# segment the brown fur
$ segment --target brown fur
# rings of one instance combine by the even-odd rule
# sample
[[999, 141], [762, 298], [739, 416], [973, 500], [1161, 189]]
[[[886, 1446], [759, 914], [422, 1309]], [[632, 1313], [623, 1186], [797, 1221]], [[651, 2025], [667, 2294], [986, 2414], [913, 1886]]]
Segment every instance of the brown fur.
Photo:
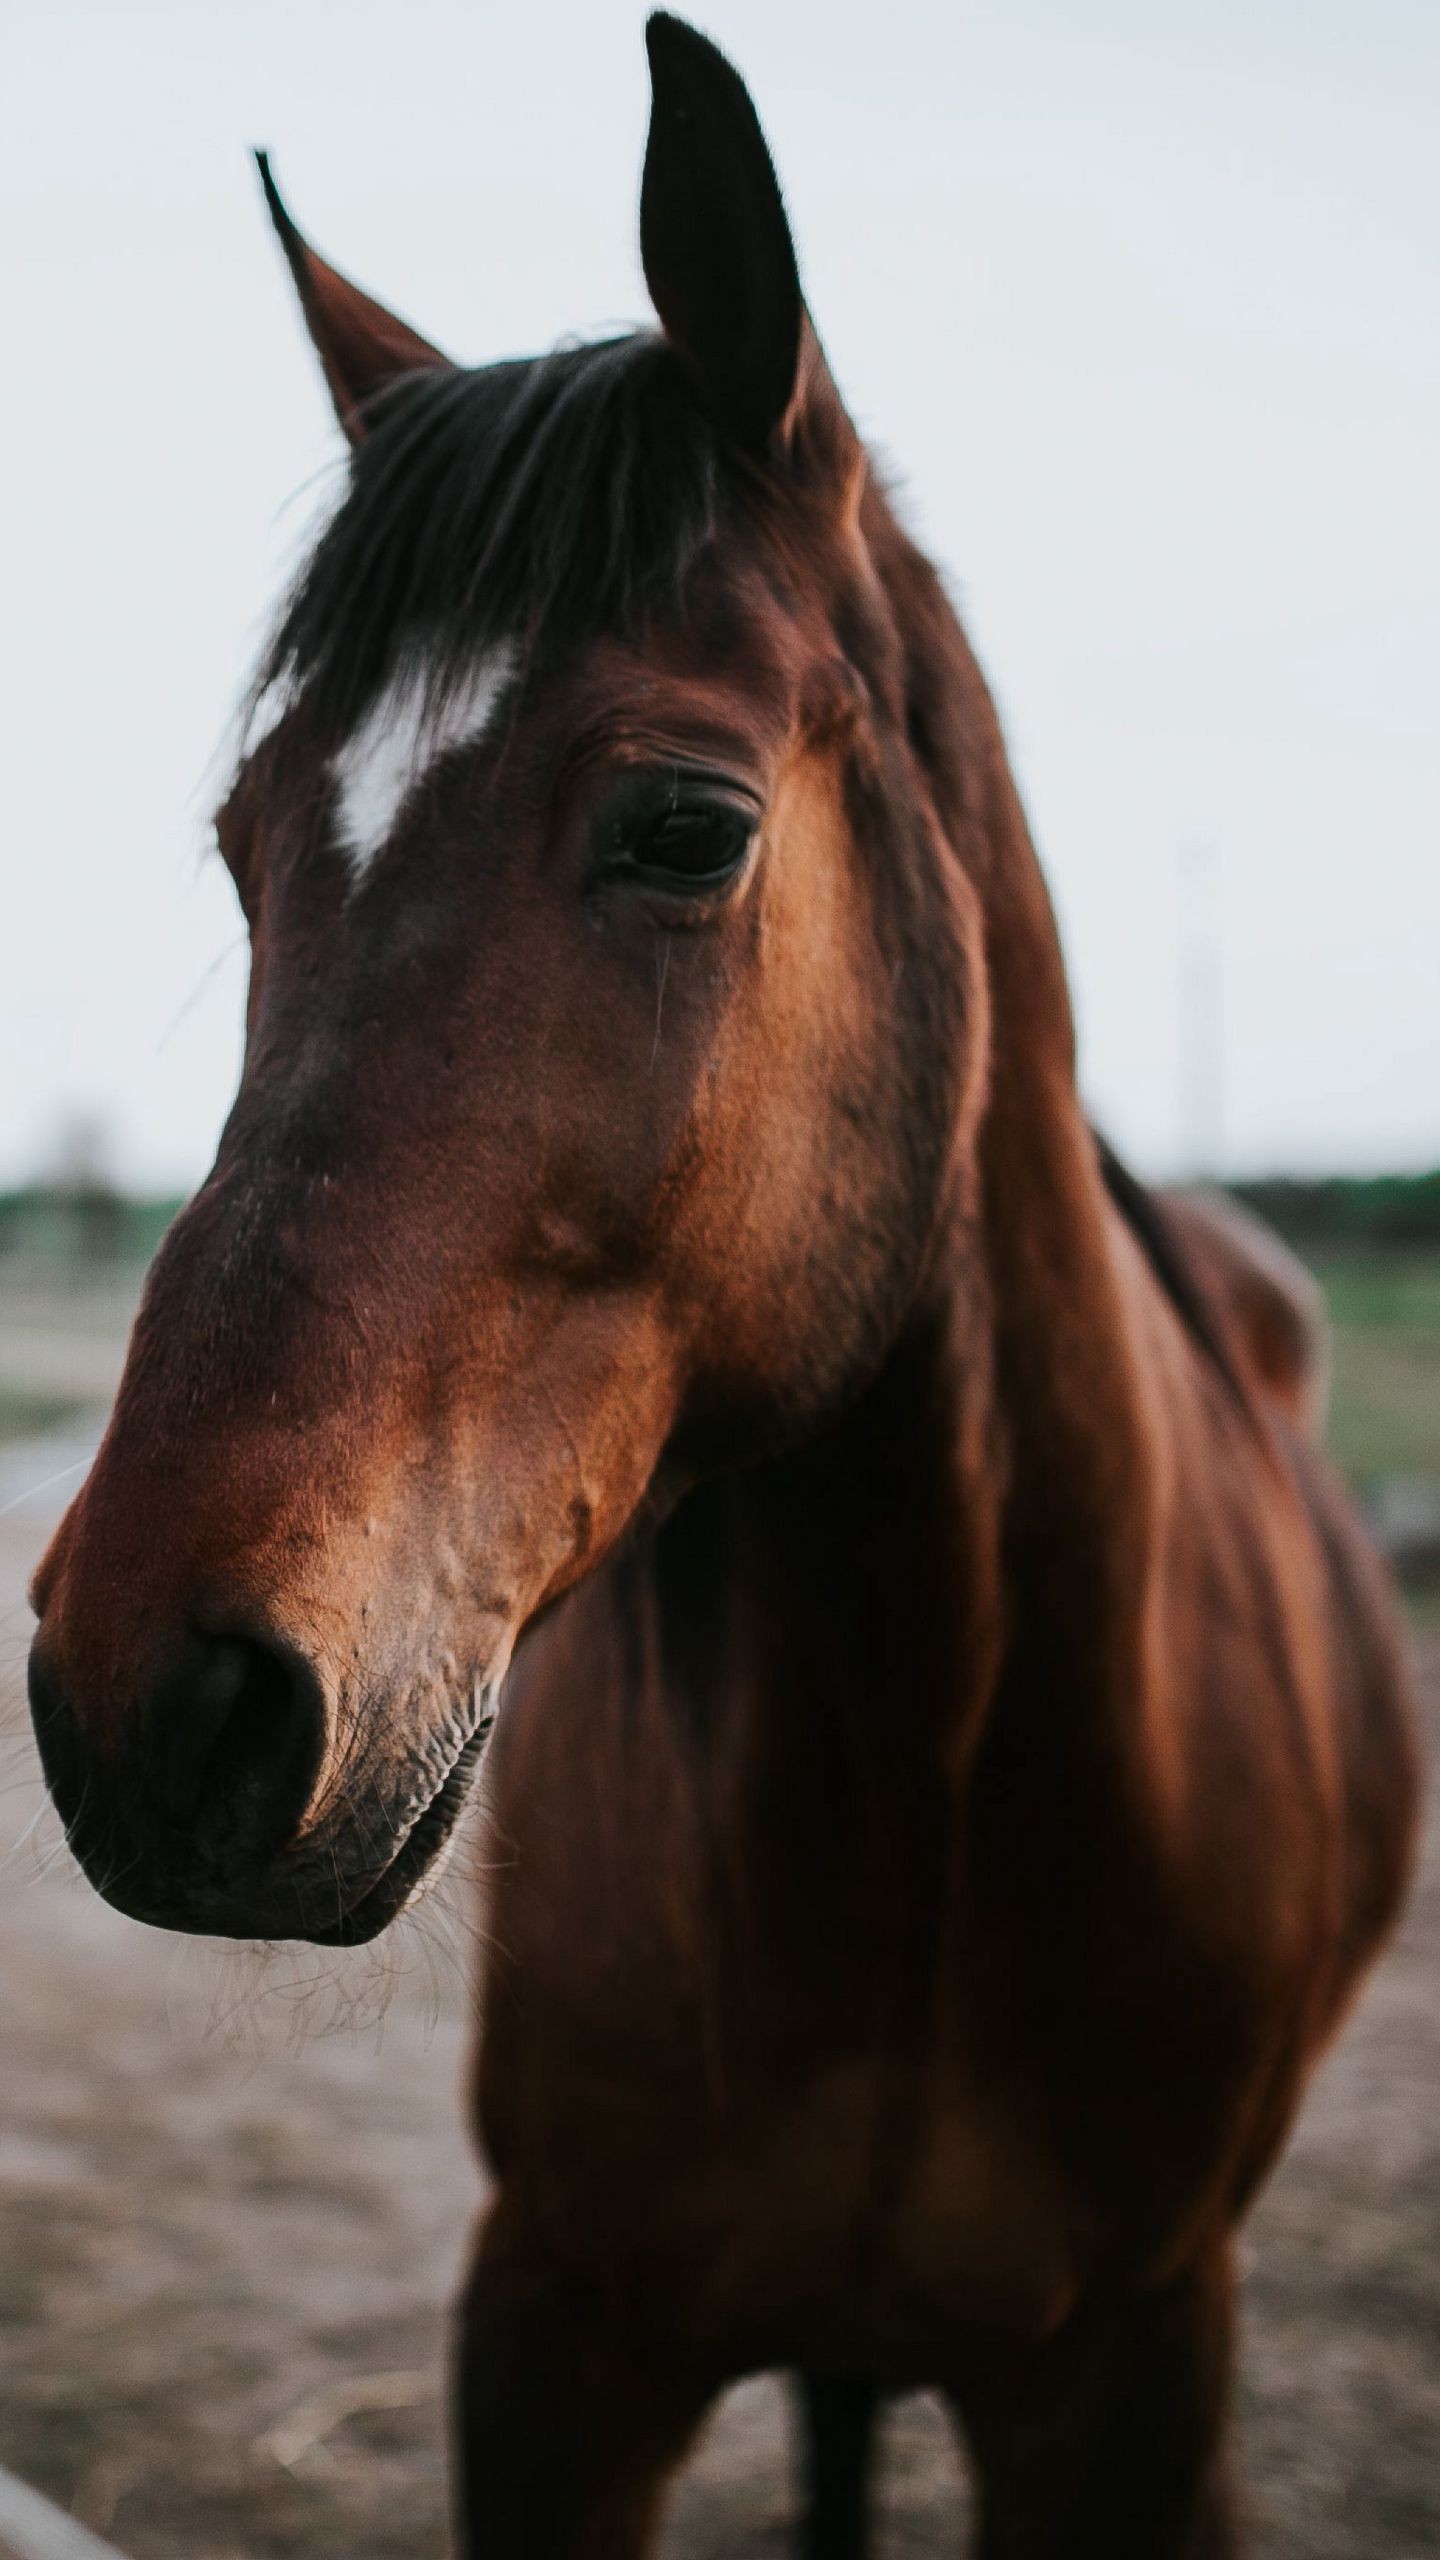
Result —
[[[933, 571], [902, 533], [841, 411], [775, 241], [748, 199], [774, 186], [736, 75], [672, 21], [652, 35], [662, 140], [679, 99], [687, 148], [647, 176], [647, 271], [701, 405], [723, 373], [725, 432], [772, 444], [732, 464], [764, 489], [726, 512], [683, 604], [642, 641], [615, 633], [518, 678], [504, 721], [409, 807], [357, 890], [332, 837], [325, 761], [336, 742], [305, 698], [250, 761], [222, 826], [253, 929], [254, 986], [245, 1079], [214, 1173], [162, 1253], [98, 1466], [38, 1578], [37, 1719], [78, 1844], [110, 1893], [173, 1924], [361, 1935], [387, 1914], [388, 1862], [472, 1686], [515, 1661], [487, 1779], [484, 2026], [476, 2124], [496, 2174], [460, 2322], [461, 2535], [467, 2552], [620, 2560], [644, 2547], [665, 2477], [731, 2376], [785, 2364], [806, 2377], [815, 2560], [859, 2553], [867, 2441], [887, 2389], [929, 2383], [949, 2394], [978, 2462], [986, 2560], [1217, 2560], [1234, 2546], [1222, 2465], [1233, 2236], [1302, 2088], [1398, 1907], [1413, 1832], [1415, 1756], [1393, 1608], [1361, 1533], [1323, 1462], [1294, 1427], [1306, 1363], [1263, 1252], [1211, 1208], [1176, 1208], [1178, 1247], [1237, 1358], [1214, 1357], [1110, 1196], [1076, 1098], [1071, 1017], [1051, 913], [988, 695]], [[731, 887], [689, 900], [635, 881], [595, 887], [586, 850], [615, 775], [719, 767], [763, 812], [758, 853]], [[748, 336], [724, 264], [689, 296], [664, 270], [674, 192], [732, 175], [768, 302]], [[275, 1754], [307, 1715], [313, 1768]]]

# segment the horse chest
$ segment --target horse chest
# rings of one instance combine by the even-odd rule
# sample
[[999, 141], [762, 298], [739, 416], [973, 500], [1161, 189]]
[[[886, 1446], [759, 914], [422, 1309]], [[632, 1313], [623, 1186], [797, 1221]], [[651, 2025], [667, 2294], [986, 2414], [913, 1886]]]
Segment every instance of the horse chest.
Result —
[[1037, 2150], [1034, 2139], [1000, 2109], [956, 2091], [919, 2117], [913, 2151], [897, 2167], [888, 2213], [883, 2168], [875, 2180], [875, 2201], [884, 2237], [885, 2296], [903, 2343], [905, 2335], [985, 2346], [1033, 2342], [1054, 2332], [1072, 2305], [1085, 2272], [1079, 2217], [1052, 2161]]
[[938, 2097], [907, 2073], [860, 2059], [824, 2068], [783, 2098], [712, 2119], [667, 2116], [648, 2125], [630, 2112], [622, 2142], [599, 2141], [584, 2160], [561, 2125], [524, 2143], [508, 2205], [527, 2220], [532, 2207], [548, 2226], [547, 2248], [632, 2305], [641, 2325], [687, 2353], [753, 2362], [856, 2359], [903, 2377], [936, 2378], [972, 2357], [1049, 2335], [1071, 2306], [1082, 2271], [1065, 2200], [1052, 2170], [998, 2108], [958, 2089]]

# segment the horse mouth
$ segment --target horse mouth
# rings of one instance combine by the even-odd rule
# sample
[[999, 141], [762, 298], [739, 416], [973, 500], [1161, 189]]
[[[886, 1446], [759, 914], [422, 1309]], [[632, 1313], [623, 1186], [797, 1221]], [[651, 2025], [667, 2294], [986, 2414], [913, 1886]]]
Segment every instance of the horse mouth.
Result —
[[459, 1748], [449, 1766], [407, 1829], [385, 1867], [331, 1924], [305, 1932], [317, 1943], [336, 1946], [360, 1945], [374, 1938], [410, 1903], [451, 1842], [496, 1718], [492, 1704]]
[[499, 1677], [476, 1681], [471, 1700], [431, 1738], [423, 1777], [412, 1759], [402, 1801], [387, 1820], [347, 1837], [324, 1826], [316, 1834], [259, 1857], [237, 1855], [229, 1839], [195, 1841], [175, 1818], [159, 1819], [140, 1792], [116, 1790], [108, 1806], [70, 1784], [37, 1701], [36, 1728], [46, 1772], [72, 1854], [103, 1899], [131, 1920], [184, 1934], [268, 1942], [296, 1940], [338, 1949], [371, 1941], [413, 1901], [440, 1865], [452, 1840], [497, 1717]]

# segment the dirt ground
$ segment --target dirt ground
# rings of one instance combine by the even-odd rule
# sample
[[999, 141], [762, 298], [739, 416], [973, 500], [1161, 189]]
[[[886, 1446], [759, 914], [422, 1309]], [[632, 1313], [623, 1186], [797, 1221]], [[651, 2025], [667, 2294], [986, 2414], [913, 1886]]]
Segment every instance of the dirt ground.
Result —
[[[0, 1677], [7, 1727], [0, 1812], [0, 2458], [139, 2560], [408, 2560], [445, 2549], [441, 2381], [445, 2319], [479, 2182], [461, 2136], [460, 2088], [466, 2039], [464, 1874], [402, 1941], [342, 1962], [289, 1949], [267, 1959], [209, 1950], [137, 1928], [107, 1911], [68, 1868], [43, 1807], [17, 1689], [26, 1622], [17, 1594], [42, 1526], [33, 1504], [0, 1518]], [[1440, 2551], [1440, 1811], [1432, 1811], [1425, 1866], [1406, 1930], [1324, 2075], [1249, 2237], [1241, 2427], [1243, 2468], [1257, 2560], [1433, 2560]], [[782, 2395], [764, 2379], [730, 2395], [676, 2494], [668, 2531], [668, 2560], [781, 2550], [791, 2504]], [[938, 2411], [919, 2399], [892, 2414], [882, 2490], [885, 2560], [959, 2549], [962, 2484]], [[1427, 1694], [1440, 1741], [1440, 1612], [1418, 1627]]]

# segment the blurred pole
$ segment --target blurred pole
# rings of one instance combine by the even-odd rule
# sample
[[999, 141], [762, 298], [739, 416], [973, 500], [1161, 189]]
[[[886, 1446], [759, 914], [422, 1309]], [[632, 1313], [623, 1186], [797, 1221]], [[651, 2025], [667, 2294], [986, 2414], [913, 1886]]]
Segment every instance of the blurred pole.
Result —
[[1177, 1105], [1179, 1166], [1185, 1180], [1211, 1182], [1224, 1178], [1224, 1063], [1223, 970], [1218, 859], [1213, 845], [1198, 842], [1182, 846], [1179, 851], [1178, 1050]]

